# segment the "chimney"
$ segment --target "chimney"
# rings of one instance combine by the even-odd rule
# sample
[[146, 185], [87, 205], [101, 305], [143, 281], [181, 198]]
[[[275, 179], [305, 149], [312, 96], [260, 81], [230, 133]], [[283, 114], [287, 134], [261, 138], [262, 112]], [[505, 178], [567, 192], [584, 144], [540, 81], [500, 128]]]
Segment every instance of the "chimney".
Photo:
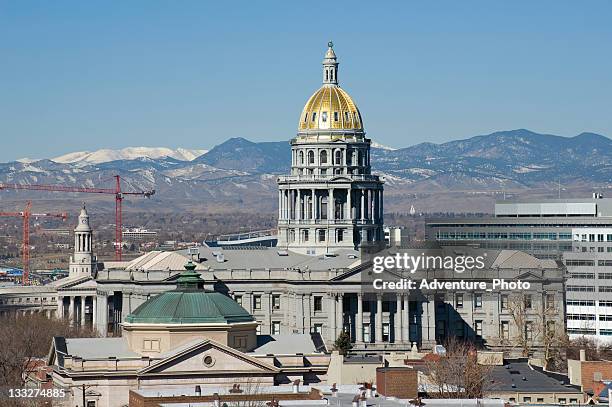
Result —
[[333, 383], [331, 390], [330, 388], [332, 397], [337, 397], [338, 393], [338, 388], [336, 387], [336, 383]]
[[586, 351], [585, 349], [581, 349], [580, 352], [580, 361], [586, 361]]

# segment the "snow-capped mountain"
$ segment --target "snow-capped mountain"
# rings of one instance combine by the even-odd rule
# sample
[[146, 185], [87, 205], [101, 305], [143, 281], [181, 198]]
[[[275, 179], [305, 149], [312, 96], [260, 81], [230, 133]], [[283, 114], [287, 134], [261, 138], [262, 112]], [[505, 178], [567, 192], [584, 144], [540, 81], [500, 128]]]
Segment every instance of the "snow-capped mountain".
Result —
[[114, 161], [123, 160], [129, 160], [141, 158], [159, 159], [162, 158], [173, 158], [180, 161], [191, 161], [207, 152], [207, 150], [199, 149], [189, 149], [181, 148], [173, 149], [162, 147], [129, 147], [118, 150], [106, 149], [97, 150], [92, 152], [88, 151], [74, 152], [50, 159], [56, 163], [69, 164], [97, 164]]
[[[483, 194], [492, 197], [499, 191], [522, 191], [526, 196], [536, 190], [557, 190], [559, 183], [579, 191], [582, 197], [592, 189], [612, 189], [612, 139], [588, 132], [570, 138], [541, 134], [521, 129], [499, 132], [440, 144], [424, 143], [405, 148], [393, 149], [378, 145], [372, 145], [372, 171], [385, 177], [386, 207], [404, 211], [415, 203], [432, 211], [490, 209], [491, 203], [482, 198]], [[112, 187], [112, 176], [118, 174], [123, 178], [126, 189], [156, 189], [155, 199], [150, 200], [151, 205], [167, 208], [181, 204], [220, 208], [257, 206], [269, 210], [276, 204], [276, 175], [289, 173], [291, 157], [289, 141], [254, 142], [241, 138], [231, 138], [208, 151], [144, 147], [71, 153], [52, 159], [14, 161], [0, 164], [0, 183], [41, 184], [93, 187]], [[5, 196], [52, 197], [56, 193], [39, 191], [16, 192], [0, 192], [0, 200]], [[449, 195], [446, 200], [440, 198], [445, 194]]]

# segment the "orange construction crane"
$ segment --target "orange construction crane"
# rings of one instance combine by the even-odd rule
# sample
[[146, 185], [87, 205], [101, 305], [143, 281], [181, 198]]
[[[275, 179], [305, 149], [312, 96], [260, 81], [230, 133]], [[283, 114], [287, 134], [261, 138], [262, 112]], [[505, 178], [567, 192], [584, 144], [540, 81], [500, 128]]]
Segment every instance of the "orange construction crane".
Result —
[[48, 217], [61, 218], [65, 221], [68, 216], [66, 212], [60, 213], [31, 213], [31, 201], [28, 201], [23, 212], [0, 212], [0, 217], [21, 217], [23, 220], [23, 235], [22, 250], [23, 266], [22, 283], [26, 286], [29, 282], [29, 274], [30, 252], [30, 238], [29, 223], [31, 217]]
[[27, 190], [52, 191], [56, 192], [110, 194], [115, 196], [115, 201], [116, 205], [115, 212], [116, 217], [115, 255], [116, 260], [121, 261], [122, 257], [122, 201], [126, 195], [149, 197], [155, 194], [155, 190], [128, 192], [121, 191], [121, 177], [115, 174], [115, 189], [105, 188], [73, 187], [58, 185], [48, 185], [32, 184], [28, 185], [16, 184], [6, 184], [0, 183], [0, 189]]

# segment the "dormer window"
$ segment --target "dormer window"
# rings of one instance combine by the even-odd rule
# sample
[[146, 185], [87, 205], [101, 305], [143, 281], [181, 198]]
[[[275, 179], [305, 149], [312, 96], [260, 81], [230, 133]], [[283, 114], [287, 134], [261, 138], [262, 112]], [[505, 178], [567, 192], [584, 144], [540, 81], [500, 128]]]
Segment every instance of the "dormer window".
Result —
[[312, 122], [315, 122], [316, 120], [316, 112], [313, 112], [312, 115]]
[[338, 112], [334, 112], [334, 121], [337, 122], [338, 122], [339, 118], [339, 116]]
[[326, 122], [327, 120], [327, 118], [328, 116], [326, 111], [325, 111], [323, 112], [322, 113], [322, 117], [321, 115], [322, 121], [322, 122]]
[[345, 122], [348, 122], [349, 120], [349, 113], [347, 112], [345, 112]]

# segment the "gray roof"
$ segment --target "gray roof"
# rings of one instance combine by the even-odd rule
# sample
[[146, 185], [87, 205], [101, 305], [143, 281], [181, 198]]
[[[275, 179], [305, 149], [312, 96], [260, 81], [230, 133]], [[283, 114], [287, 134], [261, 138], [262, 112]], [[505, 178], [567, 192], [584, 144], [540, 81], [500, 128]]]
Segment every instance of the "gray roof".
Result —
[[[580, 392], [580, 388], [565, 384], [550, 375], [531, 367], [527, 362], [514, 362], [501, 366], [495, 366], [490, 375], [491, 382], [489, 390], [495, 392], [538, 392], [543, 393], [547, 392], [566, 393], [573, 393]], [[564, 382], [569, 384], [569, 378]], [[515, 387], [511, 387], [514, 383]]]
[[279, 335], [257, 335], [257, 348], [252, 351], [252, 353], [260, 355], [274, 354], [279, 355], [289, 355], [299, 353], [308, 354], [319, 353], [310, 335], [308, 334], [283, 334]]
[[[339, 251], [333, 256], [329, 256], [320, 255], [316, 256], [300, 254], [290, 251], [286, 251], [276, 247], [269, 248], [265, 247], [255, 249], [245, 248], [238, 248], [226, 249], [218, 248], [200, 247], [200, 258], [204, 259], [200, 264], [213, 270], [232, 269], [285, 269], [298, 268], [303, 270], [307, 268], [311, 270], [327, 270], [332, 269], [347, 268], [359, 262], [360, 253], [355, 250], [343, 250]], [[218, 262], [215, 253], [223, 253], [223, 262]]]
[[67, 355], [76, 356], [86, 359], [105, 359], [109, 357], [124, 358], [129, 358], [131, 357], [140, 358], [140, 355], [130, 350], [126, 339], [122, 337], [116, 338], [69, 338], [65, 339], [66, 345], [66, 351]]

